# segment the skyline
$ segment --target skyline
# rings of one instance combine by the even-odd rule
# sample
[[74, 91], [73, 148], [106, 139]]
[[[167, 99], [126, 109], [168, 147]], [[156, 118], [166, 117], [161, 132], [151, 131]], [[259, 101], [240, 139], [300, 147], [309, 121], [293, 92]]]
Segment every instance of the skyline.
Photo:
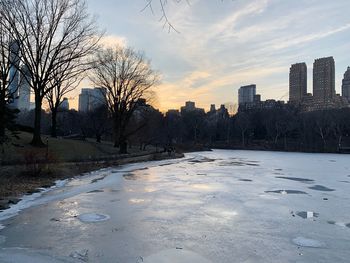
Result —
[[[140, 0], [127, 3], [120, 0], [104, 0], [99, 2], [88, 0], [90, 11], [98, 16], [98, 24], [106, 30], [105, 44], [117, 41], [145, 52], [146, 56], [152, 60], [152, 66], [162, 74], [162, 83], [156, 90], [159, 98], [156, 106], [163, 111], [172, 108], [180, 108], [185, 101], [192, 100], [200, 107], [208, 109], [211, 104], [237, 103], [237, 92], [240, 86], [256, 83], [264, 100], [268, 98], [288, 100], [288, 77], [290, 64], [305, 62], [308, 66], [308, 75], [312, 77], [312, 66], [314, 58], [334, 56], [336, 63], [336, 91], [340, 94], [342, 77], [350, 63], [350, 56], [346, 49], [350, 37], [346, 34], [350, 29], [350, 19], [343, 11], [350, 7], [350, 3], [343, 1], [332, 3], [325, 1], [301, 1], [297, 3], [288, 3], [278, 0], [206, 2], [192, 1], [190, 6], [185, 3], [175, 4], [170, 1], [167, 11], [170, 20], [180, 33], [172, 31], [168, 33], [159, 21], [160, 14], [156, 6], [154, 17], [149, 9], [140, 12], [146, 2]], [[312, 91], [312, 78], [308, 78], [308, 92]], [[68, 96], [77, 98], [80, 90], [78, 90]], [[72, 100], [71, 105], [76, 108], [77, 102]], [[82, 87], [91, 87], [85, 81]], [[176, 89], [176, 96], [172, 95]]]

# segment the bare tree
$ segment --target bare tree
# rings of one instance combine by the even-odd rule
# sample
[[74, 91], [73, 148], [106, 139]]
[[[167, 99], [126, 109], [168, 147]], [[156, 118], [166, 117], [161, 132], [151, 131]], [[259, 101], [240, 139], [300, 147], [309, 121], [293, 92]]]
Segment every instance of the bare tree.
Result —
[[150, 61], [146, 60], [143, 54], [135, 51], [130, 48], [124, 48], [119, 45], [114, 48], [104, 49], [97, 53], [90, 78], [94, 85], [98, 87], [102, 87], [106, 89], [106, 99], [113, 121], [114, 143], [115, 147], [120, 147], [120, 153], [126, 153], [127, 149], [127, 138], [131, 132], [126, 133], [126, 129], [129, 122], [138, 105], [138, 101], [142, 98], [146, 98], [151, 89], [158, 82], [158, 74], [151, 69]]
[[68, 64], [56, 69], [52, 79], [49, 84], [51, 88], [48, 91], [45, 96], [49, 106], [51, 113], [51, 137], [57, 137], [57, 116], [60, 107], [63, 101], [65, 95], [77, 88], [85, 76], [85, 71], [89, 68], [88, 64], [84, 64], [76, 65]]
[[0, 15], [0, 83], [0, 145], [4, 142], [6, 138], [5, 130], [10, 128], [12, 125], [15, 117], [16, 111], [8, 107], [15, 101], [18, 87], [15, 83], [18, 79], [18, 71], [14, 69], [14, 64], [18, 63], [18, 46], [17, 42], [12, 40], [12, 32], [8, 28], [3, 20]]
[[[161, 10], [160, 11], [161, 15], [159, 20], [163, 23], [163, 28], [166, 28], [168, 31], [169, 32], [172, 30], [178, 33], [180, 32], [176, 29], [176, 28], [171, 22], [169, 18], [166, 9], [167, 4], [168, 6], [168, 0], [156, 0], [158, 1], [150, 0], [146, 0], [146, 4], [142, 10], [143, 11], [147, 9], [150, 9], [153, 14], [155, 14], [154, 10], [154, 6], [157, 2]], [[184, 1], [181, 0], [171, 0], [176, 3], [180, 3]], [[187, 0], [186, 1], [189, 5], [189, 0]]]
[[82, 61], [95, 50], [99, 39], [97, 30], [94, 19], [91, 18], [87, 11], [86, 0], [0, 0], [0, 14], [7, 23], [13, 32], [13, 37], [19, 42], [20, 56], [21, 63], [25, 65], [29, 72], [30, 79], [27, 80], [30, 84], [35, 96], [35, 112], [34, 131], [32, 144], [36, 146], [44, 145], [41, 139], [41, 111], [43, 99], [47, 93], [55, 87], [49, 84], [53, 81], [58, 69], [72, 66], [73, 68], [83, 62]]
[[235, 126], [239, 129], [241, 137], [242, 147], [245, 147], [246, 145], [247, 138], [247, 134], [252, 127], [251, 119], [249, 114], [245, 112], [239, 112], [235, 117]]

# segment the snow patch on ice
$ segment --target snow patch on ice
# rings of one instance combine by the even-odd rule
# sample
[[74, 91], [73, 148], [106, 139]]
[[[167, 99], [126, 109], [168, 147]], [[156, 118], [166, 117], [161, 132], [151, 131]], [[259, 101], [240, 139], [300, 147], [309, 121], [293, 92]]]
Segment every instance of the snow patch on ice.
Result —
[[0, 224], [0, 230], [4, 229], [6, 227], [4, 225]]
[[[63, 187], [67, 182], [69, 180], [59, 180], [55, 182], [55, 185], [49, 188], [41, 188], [41, 191], [30, 195], [24, 195], [20, 201], [16, 204], [12, 205], [7, 209], [1, 212], [0, 213], [0, 221], [2, 221], [13, 217], [17, 215], [21, 211], [32, 206], [35, 202], [38, 199], [45, 193], [46, 193], [55, 189]], [[4, 228], [4, 226], [0, 224], [0, 230]]]
[[78, 218], [81, 222], [86, 223], [94, 223], [99, 222], [106, 221], [110, 219], [110, 217], [109, 215], [94, 213], [86, 213], [78, 216]]
[[138, 261], [138, 262], [149, 263], [166, 263], [170, 262], [174, 263], [195, 262], [207, 263], [211, 263], [212, 262], [199, 255], [193, 252], [181, 249], [167, 249], [169, 250], [164, 250], [158, 253], [157, 253], [145, 258], [142, 258], [142, 261]]
[[295, 244], [302, 247], [319, 248], [324, 248], [326, 246], [325, 243], [322, 242], [317, 240], [305, 238], [306, 237], [297, 237], [292, 240], [294, 244]]

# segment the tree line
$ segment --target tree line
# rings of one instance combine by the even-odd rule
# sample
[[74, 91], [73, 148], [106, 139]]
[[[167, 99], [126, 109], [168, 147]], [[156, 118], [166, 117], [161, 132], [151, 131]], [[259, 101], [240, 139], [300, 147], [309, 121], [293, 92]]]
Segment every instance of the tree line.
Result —
[[[171, 148], [183, 150], [192, 150], [216, 148], [233, 149], [275, 150], [286, 151], [327, 152], [338, 152], [341, 147], [350, 147], [350, 108], [338, 109], [309, 112], [300, 112], [298, 108], [287, 106], [282, 108], [260, 109], [246, 111], [230, 116], [226, 110], [221, 109], [215, 112], [193, 111], [187, 111], [164, 114], [155, 109], [141, 98], [136, 104], [135, 109], [128, 123], [124, 128], [124, 139], [128, 146], [137, 146], [144, 151], [150, 144], [164, 150]], [[81, 139], [88, 138], [95, 138], [97, 142], [104, 140], [113, 140], [115, 123], [107, 105], [84, 113], [73, 110], [60, 112], [58, 116], [58, 135], [68, 137], [77, 136]], [[42, 111], [44, 121], [43, 132], [49, 132], [51, 113]], [[19, 118], [21, 123], [25, 125], [30, 123], [33, 118], [33, 112]]]

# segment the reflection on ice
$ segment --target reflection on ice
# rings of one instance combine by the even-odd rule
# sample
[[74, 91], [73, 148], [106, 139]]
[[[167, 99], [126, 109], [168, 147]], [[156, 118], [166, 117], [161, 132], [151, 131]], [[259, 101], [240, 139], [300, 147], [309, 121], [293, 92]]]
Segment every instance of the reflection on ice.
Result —
[[145, 202], [145, 199], [141, 199], [131, 198], [133, 199], [129, 199], [129, 202], [133, 204], [137, 204]]
[[213, 187], [209, 185], [205, 184], [195, 184], [191, 185], [191, 188], [195, 189], [204, 190], [209, 190], [213, 189]]

